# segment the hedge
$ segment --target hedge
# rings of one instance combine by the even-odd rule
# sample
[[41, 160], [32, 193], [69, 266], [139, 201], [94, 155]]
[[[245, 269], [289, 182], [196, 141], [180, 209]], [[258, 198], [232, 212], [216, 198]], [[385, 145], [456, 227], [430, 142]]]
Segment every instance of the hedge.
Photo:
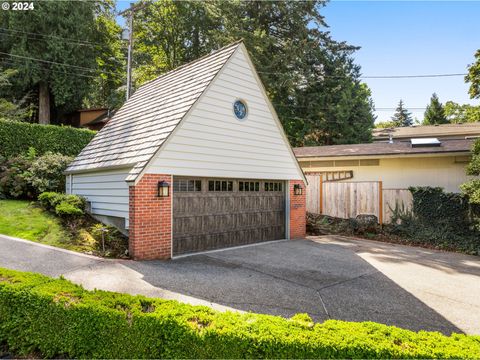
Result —
[[31, 146], [36, 150], [37, 155], [41, 155], [49, 151], [56, 153], [60, 153], [64, 155], [75, 156], [89, 143], [95, 134], [95, 132], [87, 129], [79, 129], [65, 126], [47, 125], [42, 125], [4, 120], [0, 120], [0, 154], [8, 158], [19, 154], [26, 153]]
[[0, 342], [16, 355], [39, 354], [44, 357], [81, 358], [480, 358], [480, 337], [455, 334], [448, 337], [436, 332], [415, 332], [370, 322], [359, 323], [330, 320], [320, 324], [313, 323], [307, 315], [301, 314], [288, 319], [267, 315], [217, 312], [207, 307], [189, 305], [171, 301], [100, 291], [88, 291], [63, 279], [53, 279], [42, 275], [15, 271], [0, 268]]
[[467, 196], [457, 193], [446, 192], [440, 187], [409, 187], [413, 199], [411, 211], [402, 211], [398, 208], [393, 210], [392, 222], [384, 228], [392, 233], [408, 239], [412, 243], [418, 243], [433, 246], [441, 249], [459, 251], [475, 255], [480, 255], [480, 229], [476, 223], [480, 217], [480, 205], [470, 204]]

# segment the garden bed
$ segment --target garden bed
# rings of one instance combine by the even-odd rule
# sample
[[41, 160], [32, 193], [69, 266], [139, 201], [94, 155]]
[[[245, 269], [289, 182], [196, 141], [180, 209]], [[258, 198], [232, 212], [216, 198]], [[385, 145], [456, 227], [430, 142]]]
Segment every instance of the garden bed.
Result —
[[[16, 237], [48, 245], [99, 256], [114, 257], [127, 257], [128, 239], [113, 228], [99, 223], [88, 215], [84, 215], [82, 223], [78, 228], [73, 229], [67, 226], [56, 216], [38, 206], [36, 203], [24, 200], [0, 200], [0, 234]], [[102, 240], [102, 229], [109, 232], [104, 234], [105, 246], [105, 252], [103, 251]]]
[[[371, 240], [412, 246], [416, 246], [430, 249], [466, 253], [472, 255], [480, 255], [480, 239], [472, 239], [467, 235], [468, 237], [438, 239], [435, 233], [423, 227], [413, 224], [409, 226], [412, 228], [408, 233], [404, 228], [405, 225], [393, 224], [386, 224], [382, 226], [369, 224], [369, 225], [360, 224], [356, 219], [346, 219], [336, 218], [324, 215], [309, 213], [307, 215], [307, 233], [310, 235], [340, 235], [361, 238]], [[408, 236], [408, 234], [415, 232], [415, 236]], [[472, 246], [472, 243], [477, 244]]]

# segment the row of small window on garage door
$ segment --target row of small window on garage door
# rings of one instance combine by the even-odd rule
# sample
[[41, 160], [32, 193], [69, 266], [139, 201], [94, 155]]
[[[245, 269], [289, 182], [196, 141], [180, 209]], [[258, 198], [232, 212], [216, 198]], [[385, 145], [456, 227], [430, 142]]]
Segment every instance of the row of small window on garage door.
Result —
[[213, 192], [256, 192], [265, 191], [267, 192], [278, 191], [280, 192], [284, 190], [283, 183], [275, 181], [235, 180], [218, 180], [186, 179], [174, 179], [173, 184], [173, 192], [200, 192], [204, 191]]

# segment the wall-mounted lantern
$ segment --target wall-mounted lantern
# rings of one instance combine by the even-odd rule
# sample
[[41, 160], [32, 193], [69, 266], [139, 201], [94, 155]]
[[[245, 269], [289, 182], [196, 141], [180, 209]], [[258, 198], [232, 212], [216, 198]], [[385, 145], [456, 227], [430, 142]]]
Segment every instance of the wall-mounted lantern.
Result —
[[164, 181], [160, 181], [158, 184], [158, 197], [168, 197], [169, 195], [169, 189], [170, 185], [168, 182]]
[[294, 187], [294, 195], [302, 195], [303, 193], [303, 189], [301, 185], [299, 184], [295, 184]]

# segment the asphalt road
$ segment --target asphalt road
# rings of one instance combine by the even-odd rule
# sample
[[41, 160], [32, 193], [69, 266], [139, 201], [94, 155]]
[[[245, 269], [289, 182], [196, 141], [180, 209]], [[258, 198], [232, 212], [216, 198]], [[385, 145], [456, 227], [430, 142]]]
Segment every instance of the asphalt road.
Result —
[[480, 258], [471, 256], [334, 236], [317, 237], [306, 240], [276, 242], [191, 256], [168, 261], [144, 261], [106, 260], [6, 238], [0, 236], [0, 267], [39, 272], [53, 276], [61, 275], [88, 288], [94, 288], [175, 299], [196, 304], [205, 304], [223, 310], [231, 308], [290, 317], [296, 313], [307, 313], [319, 322], [330, 318], [352, 321], [373, 321], [415, 330], [433, 330], [448, 334], [454, 332], [461, 333], [480, 334]]

